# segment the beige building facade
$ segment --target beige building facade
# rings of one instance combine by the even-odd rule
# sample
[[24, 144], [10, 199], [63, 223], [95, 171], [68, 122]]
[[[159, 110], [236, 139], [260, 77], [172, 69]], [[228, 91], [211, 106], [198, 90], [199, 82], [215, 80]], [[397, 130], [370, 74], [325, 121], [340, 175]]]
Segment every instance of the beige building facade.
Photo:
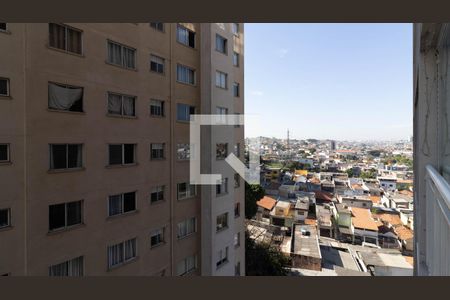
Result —
[[244, 127], [211, 128], [202, 141], [202, 153], [209, 153], [211, 159], [203, 162], [202, 169], [221, 174], [228, 179], [217, 186], [189, 186], [189, 114], [244, 113], [244, 24], [232, 23], [194, 24], [145, 23], [101, 24], [36, 24], [0, 23], [0, 275], [85, 275], [244, 275], [245, 266], [244, 239], [244, 180], [238, 178], [222, 158], [224, 146], [244, 159]]

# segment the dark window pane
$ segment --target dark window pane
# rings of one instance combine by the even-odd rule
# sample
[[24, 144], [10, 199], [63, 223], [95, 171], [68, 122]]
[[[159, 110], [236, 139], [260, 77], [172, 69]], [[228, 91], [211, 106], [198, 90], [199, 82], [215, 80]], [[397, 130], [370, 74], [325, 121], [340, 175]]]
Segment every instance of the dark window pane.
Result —
[[65, 31], [66, 31], [65, 27], [57, 24], [51, 23], [49, 25], [49, 43], [51, 47], [59, 48], [60, 49], [66, 50], [66, 36]]
[[112, 165], [118, 164], [122, 164], [122, 145], [109, 145], [109, 164]]
[[6, 30], [7, 28], [7, 23], [0, 23], [0, 30]]
[[68, 168], [78, 168], [82, 167], [82, 160], [81, 145], [68, 145]]
[[82, 34], [81, 32], [70, 29], [68, 29], [67, 34], [68, 34], [67, 39], [67, 45], [68, 51], [76, 53], [81, 54], [82, 50], [82, 40], [81, 38]]
[[9, 210], [7, 209], [2, 209], [4, 210], [0, 210], [0, 227], [2, 227], [9, 226]]
[[134, 163], [134, 144], [124, 144], [124, 164], [127, 164]]
[[125, 193], [123, 197], [124, 201], [124, 212], [133, 211], [136, 209], [135, 192], [130, 192], [132, 193]]
[[7, 161], [8, 159], [8, 145], [0, 145], [0, 161]]
[[55, 205], [50, 205], [49, 208], [49, 229], [51, 230], [63, 227], [65, 226], [65, 204], [59, 204]]
[[193, 48], [195, 48], [195, 34], [194, 32], [190, 32], [189, 30], [189, 46]]
[[195, 113], [195, 107], [191, 106], [189, 108], [189, 113], [188, 120], [190, 120], [190, 115], [196, 114]]
[[81, 211], [81, 201], [79, 201], [75, 202], [67, 203], [67, 226], [69, 226], [77, 224], [81, 224], [82, 220]]
[[6, 79], [0, 79], [0, 95], [8, 95], [8, 80]]
[[66, 145], [52, 145], [51, 148], [52, 153], [51, 154], [52, 161], [51, 162], [51, 168], [54, 169], [62, 169], [67, 168], [67, 159], [66, 154], [67, 156], [67, 149]]

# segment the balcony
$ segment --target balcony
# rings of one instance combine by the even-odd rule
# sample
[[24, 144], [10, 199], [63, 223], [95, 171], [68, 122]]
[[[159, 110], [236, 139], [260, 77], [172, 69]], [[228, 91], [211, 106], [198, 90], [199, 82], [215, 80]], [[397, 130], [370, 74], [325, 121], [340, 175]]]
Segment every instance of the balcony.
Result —
[[426, 169], [426, 192], [425, 197], [426, 217], [426, 248], [424, 260], [421, 264], [419, 275], [450, 275], [450, 190], [450, 186], [447, 182], [437, 171], [433, 166], [427, 164]]

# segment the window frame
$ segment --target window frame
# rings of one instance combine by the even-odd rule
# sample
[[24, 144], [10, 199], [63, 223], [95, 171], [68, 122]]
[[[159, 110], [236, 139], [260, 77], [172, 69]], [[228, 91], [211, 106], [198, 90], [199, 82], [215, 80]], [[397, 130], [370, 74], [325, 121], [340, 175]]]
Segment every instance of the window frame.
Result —
[[[186, 257], [177, 263], [176, 270], [177, 272], [177, 276], [185, 276], [196, 271], [198, 267], [198, 259], [197, 254], [193, 254]], [[190, 259], [193, 258], [194, 260], [194, 266], [192, 269], [188, 269], [188, 259]], [[180, 274], [178, 274], [178, 267], [180, 263], [183, 263], [184, 265], [184, 272]]]
[[[136, 165], [137, 163], [137, 144], [135, 143], [109, 143], [108, 146], [108, 167], [121, 166], [129, 166]], [[121, 164], [111, 164], [110, 153], [110, 146], [114, 146], [112, 145], [121, 145], [121, 152], [122, 156], [121, 160]], [[133, 162], [131, 163], [125, 163], [125, 145], [133, 145]]]
[[11, 214], [11, 208], [1, 208], [0, 211], [6, 211], [7, 213], [7, 225], [3, 225], [2, 227], [0, 224], [0, 229], [2, 229], [12, 227]]
[[[66, 53], [80, 56], [84, 56], [84, 41], [83, 37], [84, 35], [84, 31], [80, 29], [67, 25], [63, 23], [49, 23], [48, 42], [48, 48], [58, 50]], [[50, 42], [50, 28], [51, 24], [53, 24], [59, 26], [64, 27], [65, 31], [64, 32], [65, 46], [64, 44], [65, 49], [59, 48], [51, 45]], [[68, 50], [68, 30], [71, 30], [80, 33], [80, 53]]]
[[[83, 199], [81, 200], [73, 201], [60, 203], [52, 204], [48, 205], [48, 232], [50, 233], [64, 231], [72, 229], [84, 224], [84, 201]], [[56, 206], [59, 205], [64, 205], [64, 226], [60, 227], [53, 228], [50, 228], [50, 207], [52, 206]], [[80, 223], [73, 224], [71, 225], [67, 225], [68, 219], [68, 204], [72, 204], [73, 203], [80, 203]]]
[[[219, 250], [218, 253], [219, 253], [218, 258], [219, 260], [216, 261], [216, 269], [220, 269], [223, 266], [229, 262], [229, 258], [228, 260], [229, 254], [229, 247], [227, 246], [224, 248]], [[225, 255], [223, 255], [224, 253], [225, 251]]]
[[[130, 95], [126, 94], [123, 94], [115, 92], [107, 91], [107, 115], [111, 117], [118, 117], [129, 118], [134, 119], [132, 118], [137, 118], [137, 113], [136, 104], [137, 96]], [[121, 108], [121, 113], [119, 114], [110, 111], [109, 109], [109, 105], [110, 95], [120, 96]], [[133, 100], [133, 115], [128, 115], [124, 114], [124, 99], [125, 97], [132, 98]]]
[[[133, 190], [135, 191], [125, 192], [118, 194], [108, 195], [107, 202], [107, 217], [110, 218], [134, 213], [138, 211], [137, 202], [137, 190]], [[111, 205], [110, 204], [111, 197], [118, 196], [120, 195], [121, 208], [121, 212], [119, 213], [114, 214], [110, 214]], [[125, 202], [124, 195], [127, 194], [132, 194], [130, 193], [134, 193], [134, 210], [124, 211], [125, 206]]]
[[239, 37], [240, 29], [240, 24], [238, 23], [232, 23], [231, 25], [232, 29], [231, 27], [232, 30], [231, 30], [234, 36]]
[[[151, 53], [150, 56], [150, 70], [153, 74], [154, 73], [161, 75], [165, 75], [166, 71], [166, 69], [165, 64], [166, 60], [164, 57], [154, 54]], [[158, 65], [162, 65], [162, 72], [160, 72], [157, 70], [153, 70], [152, 67], [152, 63], [155, 63], [158, 67]], [[154, 58], [162, 60], [162, 64], [158, 63], [159, 62], [152, 61], [152, 58]]]
[[[190, 161], [190, 160], [192, 156], [191, 149], [191, 145], [188, 143], [177, 143], [176, 146], [176, 153], [177, 161]], [[180, 158], [180, 150], [182, 147], [183, 151], [182, 153], [184, 153], [184, 158]], [[187, 145], [187, 150], [186, 148]]]
[[[229, 153], [228, 144], [229, 143], [216, 143], [216, 160], [225, 160]], [[225, 151], [224, 155], [220, 155], [219, 150], [219, 145], [224, 145]]]
[[[166, 158], [166, 144], [164, 143], [150, 143], [150, 160], [154, 161], [165, 160]], [[163, 151], [162, 152], [162, 157], [154, 157], [153, 154], [153, 150]], [[154, 144], [155, 145], [161, 145], [162, 147], [162, 149], [153, 149]], [[158, 153], [160, 153], [159, 151]]]
[[[108, 270], [111, 270], [121, 266], [137, 259], [138, 255], [138, 250], [137, 237], [135, 237], [130, 239], [111, 245], [107, 246], [107, 262]], [[116, 247], [118, 246], [122, 248], [122, 250], [123, 256], [121, 261], [113, 265], [110, 264], [111, 260], [110, 255], [110, 250], [112, 247]], [[126, 242], [133, 241], [134, 240], [134, 248], [135, 255], [127, 259], [125, 254], [126, 250]]]
[[0, 164], [4, 164], [11, 163], [11, 156], [10, 143], [0, 143], [0, 146], [6, 146], [6, 155], [7, 159], [5, 160], [0, 160]]
[[5, 80], [6, 82], [6, 94], [0, 94], [0, 97], [11, 97], [10, 88], [10, 79], [5, 77], [0, 77], [0, 80]]
[[[227, 195], [229, 193], [228, 188], [228, 178], [224, 178], [222, 177], [221, 181], [216, 186], [216, 197]], [[219, 191], [220, 188], [220, 193]]]
[[234, 82], [233, 85], [233, 97], [238, 98], [240, 98], [240, 84], [238, 82]]
[[[81, 272], [82, 274], [78, 276], [84, 276], [85, 266], [85, 264], [84, 255], [82, 255], [71, 259], [69, 259], [60, 263], [54, 264], [49, 266], [48, 269], [49, 273], [49, 277], [79, 277], [76, 275], [70, 275], [69, 272], [72, 268], [71, 263], [76, 260], [81, 258]], [[52, 268], [55, 268], [63, 264], [67, 264], [67, 275], [52, 275]]]
[[[150, 116], [153, 117], [161, 118], [165, 117], [165, 101], [163, 100], [154, 99], [150, 99], [149, 112]], [[152, 114], [152, 106], [155, 107], [160, 108], [161, 111], [161, 113], [160, 115], [156, 114]], [[153, 105], [154, 102], [158, 102], [162, 105], [159, 107]]]
[[[229, 219], [228, 212], [226, 212], [221, 214], [220, 214], [216, 216], [216, 233], [222, 232], [223, 231], [229, 228], [229, 222], [228, 217]], [[221, 225], [219, 228], [219, 224], [223, 224], [221, 223], [223, 222], [219, 223], [219, 218], [224, 218], [225, 222], [225, 225]], [[224, 221], [222, 220], [220, 220], [220, 221]]]
[[[166, 232], [164, 225], [163, 227], [155, 229], [150, 232], [150, 249], [152, 249], [163, 245], [166, 243], [165, 230]], [[159, 238], [159, 242], [156, 244], [152, 245], [152, 238], [155, 236], [159, 236], [157, 235], [161, 235], [161, 238]]]
[[[79, 113], [85, 113], [84, 106], [85, 91], [84, 87], [80, 86], [78, 86], [62, 83], [52, 82], [54, 81], [48, 81], [47, 90], [47, 106], [50, 111], [60, 112]], [[50, 90], [50, 84], [56, 85], [60, 87], [67, 88], [78, 88], [82, 89], [81, 105], [81, 109], [80, 111], [74, 110], [67, 110], [54, 108], [50, 107], [49, 101], [50, 93], [49, 88]]]
[[236, 218], [240, 217], [241, 211], [241, 203], [239, 202], [235, 202], [234, 207], [234, 217]]
[[[123, 68], [128, 70], [132, 70], [137, 71], [137, 64], [138, 66], [137, 59], [137, 49], [118, 42], [116, 42], [110, 39], [107, 39], [107, 45], [106, 43], [107, 52], [107, 56], [106, 63], [112, 65]], [[109, 43], [117, 45], [121, 47], [121, 64], [118, 64], [113, 62], [109, 60], [110, 56], [109, 49]], [[133, 50], [134, 58], [134, 67], [131, 67], [125, 66], [124, 55], [125, 55], [124, 48], [126, 48], [129, 50]]]
[[[197, 43], [196, 41], [197, 37], [196, 32], [178, 23], [177, 25], [176, 34], [176, 41], [179, 43], [192, 49], [196, 49]], [[181, 30], [185, 30], [186, 32], [187, 41], [185, 42], [180, 40], [179, 37], [179, 33], [177, 32], [181, 29]], [[190, 34], [193, 34], [193, 44], [191, 47], [190, 42]]]
[[[228, 74], [224, 72], [217, 70], [216, 71], [215, 86], [218, 88], [226, 90], [228, 89]], [[222, 75], [225, 75], [223, 76], [224, 80], [224, 86], [222, 86]], [[218, 83], [218, 74], [219, 76], [219, 86]]]
[[[49, 171], [79, 170], [84, 169], [84, 160], [83, 156], [84, 148], [84, 144], [82, 143], [52, 143], [54, 144], [49, 144], [49, 149], [50, 153], [49, 158]], [[66, 167], [64, 168], [51, 168], [54, 163], [52, 160], [53, 156], [53, 152], [52, 150], [53, 146], [62, 146], [62, 145], [66, 146], [66, 154]], [[69, 163], [69, 146], [72, 146], [70, 145], [75, 146], [73, 145], [79, 146], [78, 151], [80, 151], [81, 155], [81, 161], [80, 166], [70, 168], [68, 167]]]
[[[194, 217], [190, 217], [181, 221], [177, 223], [177, 240], [180, 240], [186, 238], [195, 234], [196, 232], [197, 234], [198, 226], [197, 228], [198, 224], [197, 219], [194, 215]], [[192, 221], [193, 219], [193, 231], [189, 232], [188, 231], [188, 222]], [[180, 225], [184, 225], [185, 227], [185, 232], [187, 232], [183, 235], [179, 235], [180, 231]]]
[[[196, 86], [197, 84], [197, 76], [196, 69], [180, 63], [177, 63], [176, 66], [176, 82], [179, 83], [188, 85], [192, 86]], [[193, 82], [186, 82], [179, 79], [179, 75], [178, 73], [179, 67], [182, 68], [186, 69], [188, 71], [192, 71], [192, 74]]]
[[234, 51], [233, 52], [233, 66], [236, 67], [240, 67], [240, 56], [238, 52]]
[[[226, 55], [228, 55], [228, 39], [227, 39], [219, 34], [216, 33], [215, 46], [215, 50], [220, 53]], [[223, 46], [223, 52], [222, 49], [218, 48], [218, 46], [219, 44], [222, 48]]]
[[241, 179], [240, 175], [237, 173], [235, 173], [234, 176], [234, 187], [235, 189], [240, 187], [241, 183], [240, 184]]
[[[164, 185], [160, 185], [152, 187], [150, 194], [150, 203], [151, 205], [162, 202], [166, 200], [165, 195], [166, 186]], [[152, 199], [152, 195], [155, 194], [157, 199], [153, 201]], [[162, 199], [158, 199], [160, 198], [159, 196], [161, 192], [162, 194]]]
[[[197, 196], [198, 191], [197, 190], [197, 186], [195, 185], [191, 185], [189, 182], [180, 182], [182, 183], [177, 183], [177, 201], [180, 201], [193, 198]], [[186, 186], [186, 190], [185, 192], [186, 196], [182, 198], [180, 196], [180, 186], [181, 184], [185, 184]], [[191, 194], [191, 190], [192, 186], [193, 186], [194, 192], [195, 193]]]
[[[2, 23], [5, 24], [5, 29], [0, 29], [0, 32], [7, 32], [5, 33], [9, 32], [8, 29], [8, 23]], [[1, 22], [0, 24], [2, 24]]]
[[[192, 109], [194, 110], [194, 114], [198, 113], [197, 112], [197, 107], [189, 104], [181, 103], [177, 103], [176, 112], [176, 121], [179, 122], [184, 122], [182, 123], [190, 122], [191, 110]], [[179, 110], [182, 105], [185, 109], [184, 113], [186, 112], [189, 114], [185, 116], [188, 118], [186, 119], [179, 119], [179, 114], [178, 110]], [[187, 111], [186, 109], [187, 107]]]
[[[165, 23], [159, 22], [151, 22], [150, 21], [149, 26], [155, 30], [160, 32], [165, 33]], [[162, 25], [162, 29], [158, 28], [159, 23], [160, 24]], [[157, 24], [158, 25], [153, 25], [153, 24]]]

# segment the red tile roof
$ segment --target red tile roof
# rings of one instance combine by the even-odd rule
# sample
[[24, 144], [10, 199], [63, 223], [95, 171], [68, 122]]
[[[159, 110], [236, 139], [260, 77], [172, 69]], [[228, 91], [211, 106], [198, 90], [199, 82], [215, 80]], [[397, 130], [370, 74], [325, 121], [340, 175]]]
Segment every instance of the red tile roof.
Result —
[[268, 210], [272, 210], [274, 206], [275, 206], [277, 201], [271, 197], [265, 196], [263, 198], [256, 202], [258, 206], [263, 207], [263, 208]]

